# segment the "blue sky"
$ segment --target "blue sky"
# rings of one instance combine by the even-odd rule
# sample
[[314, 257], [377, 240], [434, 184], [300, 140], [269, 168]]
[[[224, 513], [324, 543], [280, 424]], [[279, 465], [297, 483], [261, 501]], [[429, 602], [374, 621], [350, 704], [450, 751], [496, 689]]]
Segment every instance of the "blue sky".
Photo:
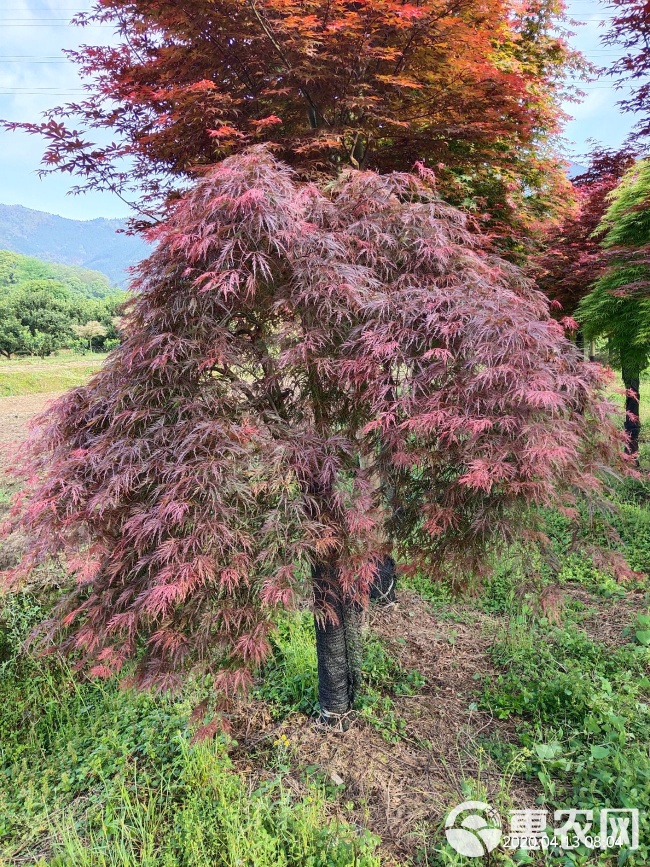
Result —
[[[574, 117], [566, 126], [565, 135], [568, 145], [577, 156], [589, 149], [587, 142], [592, 138], [607, 146], [616, 147], [622, 143], [631, 129], [635, 121], [632, 115], [622, 113], [615, 104], [629, 93], [628, 87], [617, 91], [611, 78], [604, 77], [599, 80], [582, 84], [585, 96], [581, 104], [566, 105], [566, 112]], [[569, 0], [567, 5], [571, 17], [582, 24], [572, 27], [574, 34], [570, 42], [598, 67], [608, 65], [620, 55], [618, 49], [602, 45], [601, 38], [606, 29], [611, 13], [604, 4], [594, 0]]]
[[[64, 59], [61, 49], [77, 47], [80, 42], [92, 44], [111, 40], [111, 30], [106, 28], [77, 29], [67, 23], [73, 14], [89, 7], [89, 0], [0, 0], [0, 117], [21, 121], [36, 121], [44, 109], [81, 95], [81, 86], [75, 68]], [[66, 195], [74, 182], [67, 176], [52, 176], [40, 181], [36, 174], [43, 146], [37, 139], [23, 134], [0, 132], [0, 203], [17, 204], [79, 219], [125, 216], [125, 205], [118, 199], [108, 194]], [[583, 85], [586, 95], [582, 104], [565, 107], [574, 119], [568, 123], [565, 132], [566, 145], [563, 149], [577, 158], [588, 149], [587, 141], [593, 138], [608, 146], [617, 146], [624, 140], [633, 123], [632, 117], [621, 114], [615, 104], [625, 93], [615, 91], [609, 78]], [[603, 26], [610, 14], [598, 0], [569, 0], [569, 11], [573, 18], [586, 23], [578, 28], [572, 42], [599, 66], [608, 63], [616, 56], [612, 48], [604, 48], [600, 42]]]

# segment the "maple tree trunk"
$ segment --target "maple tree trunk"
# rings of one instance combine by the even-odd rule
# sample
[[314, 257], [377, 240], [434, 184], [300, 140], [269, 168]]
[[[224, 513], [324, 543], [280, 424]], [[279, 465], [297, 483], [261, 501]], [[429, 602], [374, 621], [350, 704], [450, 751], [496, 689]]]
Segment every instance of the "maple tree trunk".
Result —
[[376, 577], [370, 587], [370, 599], [380, 605], [387, 605], [396, 601], [396, 585], [397, 581], [396, 564], [392, 557], [388, 555], [378, 562]]
[[312, 567], [312, 576], [316, 606], [315, 626], [318, 669], [319, 701], [322, 721], [332, 725], [340, 723], [342, 718], [351, 708], [360, 687], [362, 655], [361, 638], [361, 607], [346, 600], [340, 582], [336, 566], [329, 564], [317, 564]]
[[625, 387], [627, 391], [626, 398], [626, 415], [624, 427], [630, 438], [626, 451], [630, 455], [638, 455], [639, 447], [639, 436], [641, 427], [639, 414], [640, 412], [640, 372], [636, 366], [630, 365], [623, 365], [622, 371], [622, 375]]

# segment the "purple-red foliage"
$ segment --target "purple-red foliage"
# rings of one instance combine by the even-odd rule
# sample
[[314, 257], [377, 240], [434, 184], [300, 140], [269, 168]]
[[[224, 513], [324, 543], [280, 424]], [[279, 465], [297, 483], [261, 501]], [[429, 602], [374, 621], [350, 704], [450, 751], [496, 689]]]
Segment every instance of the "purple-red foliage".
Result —
[[629, 149], [612, 150], [598, 147], [591, 152], [588, 169], [572, 180], [576, 201], [575, 208], [559, 227], [554, 227], [544, 252], [536, 258], [535, 267], [539, 287], [552, 303], [558, 319], [573, 316], [580, 301], [592, 288], [597, 279], [603, 274], [608, 266], [608, 258], [601, 246], [602, 235], [598, 236], [598, 228], [609, 205], [609, 196], [618, 185], [625, 172], [634, 164], [635, 154]]
[[126, 339], [89, 383], [66, 394], [39, 420], [29, 445], [27, 506], [15, 517], [30, 539], [22, 573], [53, 553], [63, 554], [78, 583], [50, 625], [52, 635], [96, 674], [109, 675], [135, 656], [140, 684], [168, 683], [191, 666], [213, 671], [222, 690], [242, 688], [267, 652], [271, 610], [304, 591], [311, 562], [337, 561], [346, 590], [364, 595], [373, 572], [373, 558], [384, 554], [389, 516], [377, 479], [388, 481], [401, 508], [395, 541], [413, 565], [432, 571], [448, 556], [473, 564], [491, 538], [513, 538], [530, 503], [555, 503], [565, 492], [594, 490], [603, 467], [619, 460], [620, 438], [610, 420], [600, 368], [583, 363], [548, 313], [546, 301], [515, 267], [489, 253], [461, 213], [437, 200], [429, 173], [384, 175], [350, 170], [324, 190], [300, 182], [260, 146], [221, 163], [175, 206], [156, 234], [156, 251], [140, 266], [125, 323]]

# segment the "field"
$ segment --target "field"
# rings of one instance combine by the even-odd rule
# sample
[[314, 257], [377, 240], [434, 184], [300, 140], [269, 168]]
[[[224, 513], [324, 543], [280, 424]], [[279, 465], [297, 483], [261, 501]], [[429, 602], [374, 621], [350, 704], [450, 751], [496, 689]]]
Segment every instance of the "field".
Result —
[[[315, 723], [316, 668], [311, 617], [307, 610], [279, 616], [272, 658], [260, 676], [254, 693], [227, 718], [228, 732], [194, 743], [198, 723], [191, 711], [210, 690], [205, 682], [189, 682], [181, 695], [136, 694], [115, 684], [79, 681], [61, 659], [20, 652], [25, 636], [47, 613], [61, 590], [61, 573], [54, 562], [26, 587], [0, 599], [0, 865], [207, 867], [431, 865], [647, 865], [650, 861], [650, 483], [622, 481], [610, 497], [617, 537], [607, 537], [602, 518], [585, 510], [577, 535], [557, 512], [543, 516], [554, 556], [544, 559], [537, 549], [514, 547], [495, 552], [491, 578], [458, 598], [445, 583], [432, 583], [424, 575], [402, 582], [397, 605], [371, 609], [365, 617], [365, 685], [353, 725], [342, 733]], [[459, 856], [445, 840], [444, 819], [451, 807], [470, 799], [486, 800], [500, 812], [507, 832], [512, 810], [536, 810], [548, 825], [551, 848], [545, 852], [508, 848], [508, 837], [484, 860]], [[0, 428], [6, 441], [24, 436], [26, 421], [58, 391], [83, 380], [101, 361], [94, 357], [0, 365], [0, 388], [10, 388], [0, 400]], [[554, 810], [607, 808], [641, 809], [641, 848], [592, 849], [583, 844], [563, 852], [553, 842]], [[596, 557], [592, 542], [599, 541], [624, 554], [635, 574], [607, 566]], [[19, 555], [21, 539], [9, 538], [2, 553], [6, 567]], [[0, 509], [5, 508], [12, 482], [4, 478]], [[647, 468], [650, 451], [644, 442], [643, 461]]]
[[0, 397], [61, 392], [86, 382], [90, 375], [100, 368], [105, 356], [96, 353], [80, 356], [69, 353], [43, 358], [23, 358], [8, 360], [0, 359]]

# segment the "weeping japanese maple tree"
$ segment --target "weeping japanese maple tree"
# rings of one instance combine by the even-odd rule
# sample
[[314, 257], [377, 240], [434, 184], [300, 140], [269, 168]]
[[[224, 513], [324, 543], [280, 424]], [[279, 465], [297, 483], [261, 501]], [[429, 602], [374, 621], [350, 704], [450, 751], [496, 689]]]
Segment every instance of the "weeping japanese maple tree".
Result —
[[602, 470], [620, 457], [598, 366], [585, 365], [547, 312], [547, 304], [514, 267], [491, 254], [460, 213], [436, 198], [429, 174], [380, 174], [350, 170], [324, 188], [300, 182], [265, 150], [257, 147], [219, 163], [171, 209], [167, 221], [155, 230], [157, 249], [139, 268], [125, 324], [125, 340], [88, 384], [64, 395], [38, 422], [29, 445], [27, 494], [15, 515], [30, 539], [23, 572], [53, 553], [62, 556], [77, 583], [51, 621], [49, 634], [94, 674], [108, 676], [133, 659], [138, 683], [169, 685], [192, 669], [212, 672], [221, 695], [245, 687], [268, 653], [274, 610], [313, 593], [316, 608], [321, 712], [326, 720], [348, 711], [358, 684], [357, 617], [378, 561], [392, 550], [430, 575], [454, 560], [469, 567], [479, 562], [491, 540], [509, 540], [521, 529], [530, 504], [557, 502], [564, 494], [597, 489]]

